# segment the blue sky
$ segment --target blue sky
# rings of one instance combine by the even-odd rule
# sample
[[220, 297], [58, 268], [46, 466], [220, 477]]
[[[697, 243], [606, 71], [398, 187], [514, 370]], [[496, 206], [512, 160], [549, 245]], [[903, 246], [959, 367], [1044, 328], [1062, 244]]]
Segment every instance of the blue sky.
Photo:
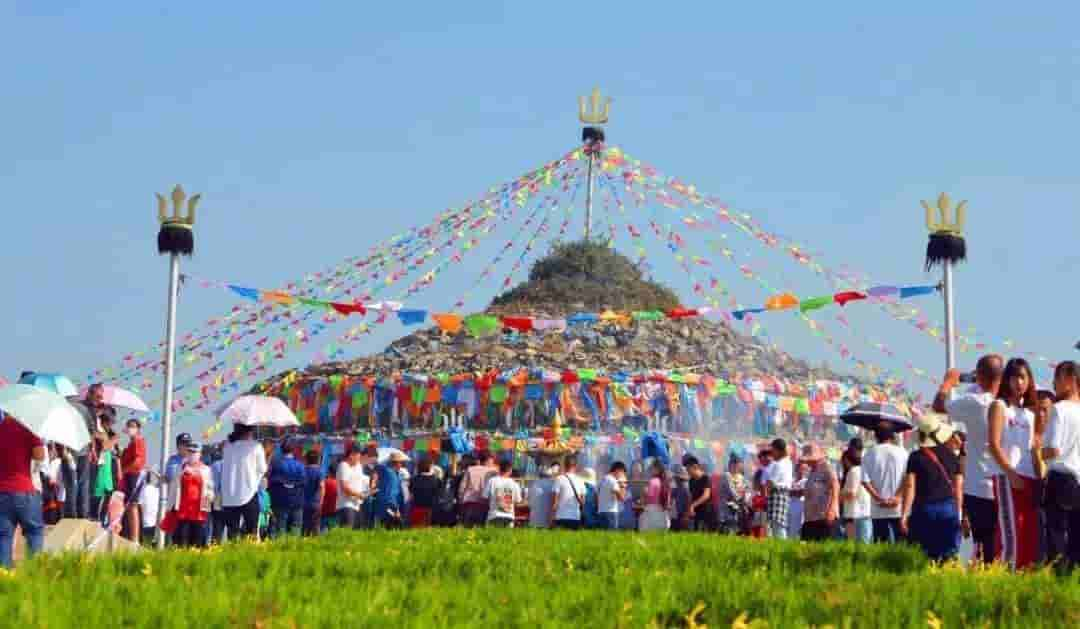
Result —
[[[368, 249], [372, 244], [565, 152], [579, 139], [575, 98], [597, 84], [615, 97], [608, 138], [644, 160], [748, 211], [775, 230], [805, 242], [836, 266], [848, 265], [889, 283], [933, 282], [921, 269], [926, 234], [919, 202], [944, 190], [969, 201], [969, 263], [957, 273], [960, 324], [990, 342], [1013, 338], [1024, 348], [1057, 358], [1074, 357], [1079, 183], [1075, 170], [1080, 49], [1076, 5], [996, 2], [790, 4], [783, 8], [698, 2], [673, 8], [657, 3], [362, 3], [241, 6], [237, 3], [5, 3], [0, 16], [0, 58], [4, 58], [0, 184], [4, 199], [7, 306], [0, 311], [4, 339], [0, 373], [10, 378], [23, 368], [81, 374], [162, 338], [166, 263], [154, 255], [155, 193], [178, 183], [205, 195], [198, 227], [198, 254], [185, 271], [260, 287], [275, 287]], [[943, 362], [941, 347], [872, 309], [848, 309], [853, 326], [936, 375]], [[819, 361], [837, 359], [798, 322], [768, 319], [769, 334], [793, 353]], [[225, 292], [188, 291], [181, 312], [184, 332], [237, 303]], [[821, 281], [779, 263], [773, 276], [804, 295], [828, 291]], [[434, 300], [458, 294], [475, 277], [462, 273], [436, 289]], [[657, 261], [656, 275], [690, 294], [669, 260]], [[380, 350], [391, 333], [350, 346], [350, 355]], [[738, 296], [749, 304], [766, 296], [747, 285]], [[940, 319], [940, 305], [924, 300], [925, 311]], [[870, 348], [851, 348], [872, 360]]]

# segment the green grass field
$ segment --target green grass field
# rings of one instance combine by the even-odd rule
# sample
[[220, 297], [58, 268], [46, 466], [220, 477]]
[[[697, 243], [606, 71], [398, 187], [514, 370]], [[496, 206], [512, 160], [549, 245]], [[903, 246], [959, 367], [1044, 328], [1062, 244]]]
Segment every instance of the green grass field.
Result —
[[4, 626], [21, 627], [449, 627], [827, 627], [1080, 627], [1080, 576], [1058, 577], [1048, 573], [1013, 576], [994, 570], [973, 574], [928, 566], [918, 553], [907, 548], [762, 542], [702, 535], [654, 535], [481, 530], [430, 530], [400, 533], [339, 531], [319, 540], [292, 540], [260, 545], [234, 545], [202, 552], [174, 551], [110, 557], [73, 556], [40, 558], [0, 577], [0, 618]]

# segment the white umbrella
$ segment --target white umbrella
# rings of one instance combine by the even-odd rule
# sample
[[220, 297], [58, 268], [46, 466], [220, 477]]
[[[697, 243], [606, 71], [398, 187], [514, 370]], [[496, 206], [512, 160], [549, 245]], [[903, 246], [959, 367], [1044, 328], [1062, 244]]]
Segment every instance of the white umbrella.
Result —
[[89, 443], [91, 438], [84, 420], [80, 413], [62, 396], [44, 389], [24, 384], [16, 384], [0, 388], [0, 409], [12, 419], [23, 425], [42, 440], [57, 442], [74, 450], [81, 450]]
[[233, 423], [252, 426], [289, 427], [299, 426], [299, 422], [287, 405], [278, 398], [274, 397], [257, 395], [246, 395], [238, 398], [229, 404], [221, 411], [220, 416], [222, 420], [231, 420]]
[[[106, 405], [130, 410], [139, 413], [150, 413], [151, 411], [145, 403], [138, 395], [131, 391], [112, 385], [102, 385], [102, 402]], [[80, 395], [84, 396], [90, 387], [83, 387], [80, 392]]]

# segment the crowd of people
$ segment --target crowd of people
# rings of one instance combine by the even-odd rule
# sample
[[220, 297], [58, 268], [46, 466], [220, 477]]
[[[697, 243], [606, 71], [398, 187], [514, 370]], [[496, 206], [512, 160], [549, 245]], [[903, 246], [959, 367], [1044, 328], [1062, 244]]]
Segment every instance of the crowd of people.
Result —
[[[816, 541], [846, 539], [856, 543], [914, 543], [935, 561], [957, 558], [963, 536], [972, 539], [976, 562], [1002, 561], [1019, 571], [1050, 561], [1066, 566], [1080, 563], [1080, 369], [1071, 361], [1056, 366], [1052, 391], [1039, 389], [1025, 360], [988, 355], [979, 360], [970, 385], [960, 392], [961, 372], [949, 370], [929, 412], [917, 424], [917, 447], [911, 452], [899, 445], [895, 431], [880, 426], [871, 448], [852, 438], [836, 463], [814, 442], [796, 448], [779, 438], [747, 461], [733, 455], [722, 469], [713, 469], [690, 454], [674, 465], [659, 461], [610, 462], [600, 478], [592, 468], [579, 469], [574, 455], [544, 463], [537, 479], [521, 479], [511, 460], [486, 452], [464, 455], [445, 470], [424, 454], [415, 461], [401, 451], [354, 443], [327, 467], [322, 455], [291, 440], [259, 440], [253, 428], [237, 424], [225, 442], [208, 448], [182, 433], [161, 475], [148, 468], [140, 422], [131, 419], [124, 424], [126, 440], [114, 430], [115, 414], [94, 386], [76, 406], [86, 419], [92, 442], [80, 453], [43, 443], [15, 421], [0, 420], [0, 564], [9, 567], [15, 526], [21, 527], [31, 552], [40, 550], [44, 526], [65, 517], [97, 520], [136, 543], [150, 543], [160, 531], [175, 546], [201, 546], [239, 538], [321, 534], [334, 527], [357, 529], [447, 526], [714, 532], [752, 537]], [[167, 499], [159, 522], [161, 491]]]

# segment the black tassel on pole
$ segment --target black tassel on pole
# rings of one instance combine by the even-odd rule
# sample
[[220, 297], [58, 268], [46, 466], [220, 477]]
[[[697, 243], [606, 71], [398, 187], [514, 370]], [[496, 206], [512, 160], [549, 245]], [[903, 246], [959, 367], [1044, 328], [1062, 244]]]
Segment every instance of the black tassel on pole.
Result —
[[157, 238], [158, 251], [160, 255], [175, 254], [190, 257], [194, 251], [194, 235], [192, 226], [186, 223], [166, 222], [161, 224]]
[[956, 263], [966, 260], [966, 242], [962, 236], [945, 232], [931, 233], [928, 241], [925, 264], [925, 269], [928, 271], [947, 262]]

